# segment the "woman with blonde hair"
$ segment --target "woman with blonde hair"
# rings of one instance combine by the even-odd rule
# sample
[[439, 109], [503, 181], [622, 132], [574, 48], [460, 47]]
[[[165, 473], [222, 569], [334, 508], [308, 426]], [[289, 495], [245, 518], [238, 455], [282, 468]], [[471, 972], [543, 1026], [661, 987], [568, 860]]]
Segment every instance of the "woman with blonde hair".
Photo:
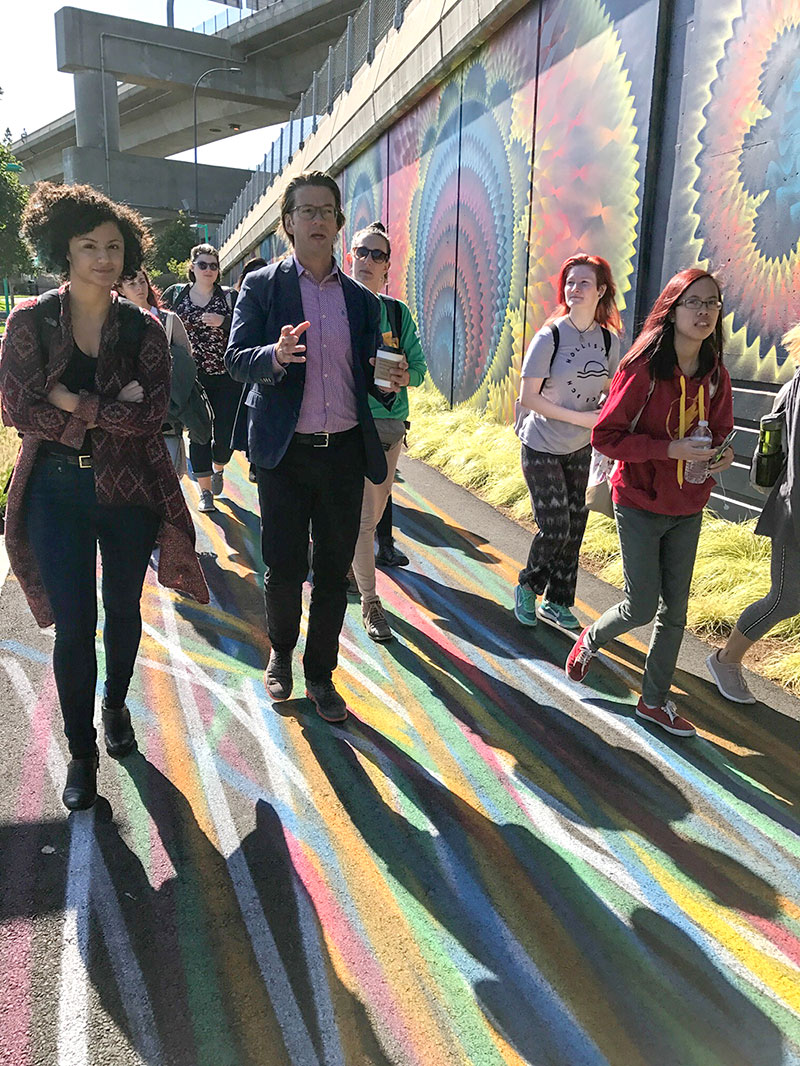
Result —
[[724, 647], [708, 657], [707, 666], [722, 695], [736, 703], [754, 703], [755, 699], [742, 673], [742, 659], [752, 645], [780, 622], [800, 613], [800, 323], [784, 334], [782, 341], [795, 365], [795, 372], [792, 378], [777, 394], [771, 413], [783, 417], [784, 463], [760, 516], [755, 532], [772, 539], [771, 568], [771, 587], [766, 596], [746, 608], [740, 616]]

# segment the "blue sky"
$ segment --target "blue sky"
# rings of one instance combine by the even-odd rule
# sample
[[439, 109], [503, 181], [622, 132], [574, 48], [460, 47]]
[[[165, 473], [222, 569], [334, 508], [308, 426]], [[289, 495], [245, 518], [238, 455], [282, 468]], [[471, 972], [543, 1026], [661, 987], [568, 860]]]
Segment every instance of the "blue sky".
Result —
[[[108, 14], [123, 14], [119, 0], [62, 0], [35, 0], [24, 5], [20, 0], [2, 0], [3, 12], [0, 30], [3, 40], [0, 86], [5, 92], [0, 101], [0, 137], [8, 126], [16, 141], [23, 129], [31, 132], [74, 109], [73, 80], [71, 75], [59, 73], [56, 67], [54, 13], [64, 6], [73, 6]], [[201, 163], [253, 168], [261, 161], [274, 136], [273, 132], [249, 131], [219, 143], [200, 147], [198, 156]], [[216, 15], [225, 15], [226, 6], [207, 0], [175, 0], [175, 24], [177, 28], [192, 29]], [[166, 0], [135, 0], [124, 6], [124, 16], [166, 26]], [[192, 150], [175, 158], [192, 158]], [[15, 48], [14, 41], [26, 44]]]

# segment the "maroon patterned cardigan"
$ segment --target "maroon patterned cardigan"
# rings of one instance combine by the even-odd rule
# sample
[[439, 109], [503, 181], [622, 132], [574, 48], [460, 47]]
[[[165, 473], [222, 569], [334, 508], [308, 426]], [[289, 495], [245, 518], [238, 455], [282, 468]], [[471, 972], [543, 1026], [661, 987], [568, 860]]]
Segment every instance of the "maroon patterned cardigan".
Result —
[[[0, 357], [0, 391], [3, 423], [20, 431], [24, 436], [7, 497], [6, 544], [10, 564], [21, 585], [37, 623], [42, 627], [53, 625], [53, 615], [27, 535], [23, 505], [26, 486], [41, 440], [57, 441], [80, 450], [89, 424], [98, 427], [92, 430], [93, 469], [98, 503], [111, 506], [143, 505], [160, 515], [158, 580], [163, 584], [206, 604], [210, 595], [194, 549], [195, 530], [161, 432], [169, 400], [171, 367], [166, 335], [161, 325], [149, 316], [138, 356], [128, 360], [117, 352], [119, 313], [116, 292], [101, 333], [96, 374], [96, 393], [81, 392], [75, 412], [65, 412], [46, 401], [47, 392], [59, 381], [72, 356], [74, 345], [71, 326], [69, 284], [59, 289], [60, 309], [58, 328], [53, 331], [48, 354], [41, 351], [34, 299], [19, 304], [8, 319]], [[115, 398], [123, 386], [134, 379], [142, 385], [145, 399], [140, 403], [119, 401]]]

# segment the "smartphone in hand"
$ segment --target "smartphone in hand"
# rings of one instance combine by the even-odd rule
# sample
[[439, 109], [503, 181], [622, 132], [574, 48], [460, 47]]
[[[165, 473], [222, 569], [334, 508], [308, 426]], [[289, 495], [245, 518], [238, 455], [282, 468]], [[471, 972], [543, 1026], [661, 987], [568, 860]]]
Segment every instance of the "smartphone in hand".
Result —
[[711, 461], [712, 465], [718, 462], [722, 457], [724, 453], [731, 444], [737, 433], [737, 429], [733, 429], [719, 445]]

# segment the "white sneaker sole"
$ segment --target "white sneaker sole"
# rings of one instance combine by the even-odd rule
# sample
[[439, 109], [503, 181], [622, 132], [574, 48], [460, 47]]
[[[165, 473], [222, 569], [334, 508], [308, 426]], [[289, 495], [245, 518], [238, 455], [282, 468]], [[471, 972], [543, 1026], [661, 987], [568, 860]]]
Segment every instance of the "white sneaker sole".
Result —
[[723, 697], [732, 702], [742, 705], [747, 705], [757, 703], [756, 697], [751, 694], [745, 698], [735, 696], [726, 691], [716, 671], [715, 652], [706, 658], [706, 664], [710, 674], [720, 693]]
[[549, 622], [561, 629], [568, 632], [574, 632], [581, 631], [583, 627], [577, 618], [573, 624], [565, 624], [541, 607], [537, 607], [537, 615], [539, 619]]

